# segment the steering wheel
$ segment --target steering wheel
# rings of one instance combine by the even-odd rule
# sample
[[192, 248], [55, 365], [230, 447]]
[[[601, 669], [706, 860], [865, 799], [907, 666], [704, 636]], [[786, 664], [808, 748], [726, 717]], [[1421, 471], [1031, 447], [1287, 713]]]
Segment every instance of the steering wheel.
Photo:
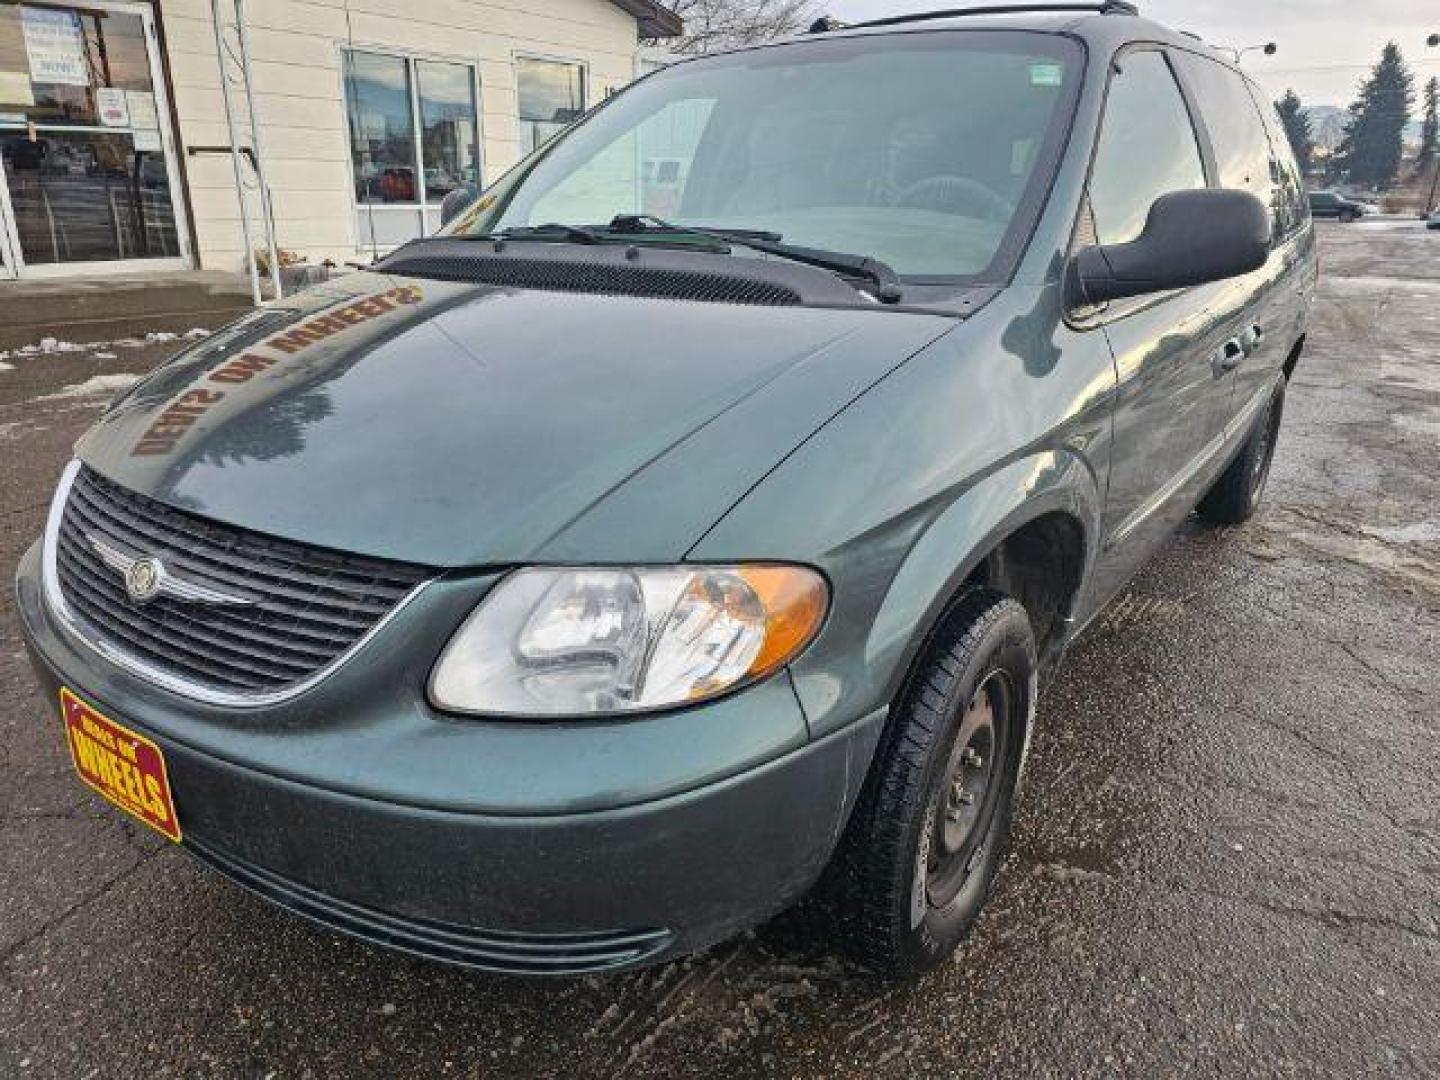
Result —
[[984, 184], [971, 178], [952, 175], [935, 175], [912, 184], [896, 196], [891, 205], [977, 216], [983, 219], [1005, 222], [1012, 216], [1014, 205], [1003, 196]]

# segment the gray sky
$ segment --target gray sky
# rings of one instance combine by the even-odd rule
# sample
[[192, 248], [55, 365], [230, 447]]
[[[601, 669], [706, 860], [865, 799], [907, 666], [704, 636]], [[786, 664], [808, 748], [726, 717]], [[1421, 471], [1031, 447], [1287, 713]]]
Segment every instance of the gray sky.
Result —
[[[1425, 0], [1138, 0], [1143, 14], [1177, 28], [1196, 32], [1213, 44], [1244, 46], [1274, 40], [1280, 49], [1274, 58], [1251, 52], [1243, 59], [1247, 69], [1277, 97], [1292, 86], [1308, 105], [1349, 105], [1356, 87], [1387, 41], [1395, 40], [1417, 75], [1417, 87], [1432, 75], [1440, 75], [1440, 48], [1426, 48], [1427, 35], [1440, 32], [1440, 3]], [[816, 0], [816, 8], [837, 18], [853, 20], [941, 8], [973, 6], [980, 0]]]

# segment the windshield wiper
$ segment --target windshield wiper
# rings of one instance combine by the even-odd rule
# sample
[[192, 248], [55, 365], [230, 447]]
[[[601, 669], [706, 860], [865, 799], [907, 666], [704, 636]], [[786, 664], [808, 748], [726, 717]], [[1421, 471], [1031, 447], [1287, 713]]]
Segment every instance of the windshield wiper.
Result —
[[770, 230], [680, 225], [649, 214], [626, 214], [615, 217], [608, 226], [610, 232], [625, 234], [643, 234], [649, 232], [666, 232], [708, 238], [729, 243], [742, 243], [754, 240], [778, 243], [783, 239], [782, 234]]
[[535, 226], [513, 226], [494, 233], [464, 235], [458, 238], [480, 241], [546, 239], [555, 239], [571, 243], [596, 245], [616, 242], [589, 228], [558, 223], [547, 223]]
[[857, 277], [872, 282], [876, 299], [888, 304], [898, 303], [904, 293], [897, 273], [887, 263], [873, 257], [782, 243], [780, 234], [754, 230], [721, 228], [713, 229], [678, 225], [651, 215], [621, 215], [612, 220], [608, 231], [618, 235], [652, 232], [669, 232], [706, 238], [725, 244], [733, 244], [846, 276]]

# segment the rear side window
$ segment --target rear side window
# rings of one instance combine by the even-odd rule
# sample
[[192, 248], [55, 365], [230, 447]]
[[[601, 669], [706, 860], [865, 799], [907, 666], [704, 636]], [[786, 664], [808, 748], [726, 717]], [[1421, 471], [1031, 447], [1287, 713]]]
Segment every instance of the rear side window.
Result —
[[1190, 53], [1183, 52], [1175, 54], [1180, 71], [1193, 92], [1215, 156], [1220, 187], [1249, 191], [1270, 205], [1271, 195], [1270, 143], [1263, 120], [1252, 99], [1242, 76], [1214, 60]]
[[1270, 139], [1272, 150], [1271, 168], [1274, 182], [1275, 231], [1278, 240], [1299, 231], [1310, 219], [1310, 201], [1306, 196], [1303, 177], [1282, 122], [1272, 103], [1267, 100], [1260, 89], [1251, 83], [1249, 89], [1262, 115]]
[[1175, 191], [1207, 187], [1202, 158], [1186, 104], [1164, 55], [1155, 50], [1130, 52], [1120, 57], [1111, 81], [1103, 123], [1090, 182], [1090, 200], [1099, 244], [1131, 242], [1141, 234], [1151, 206], [1160, 196]]

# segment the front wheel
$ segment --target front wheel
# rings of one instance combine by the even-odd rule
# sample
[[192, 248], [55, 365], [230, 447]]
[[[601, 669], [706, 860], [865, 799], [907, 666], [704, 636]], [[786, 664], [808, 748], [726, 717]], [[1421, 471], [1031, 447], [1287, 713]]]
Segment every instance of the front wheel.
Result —
[[1036, 650], [1025, 609], [1014, 601], [989, 590], [974, 590], [956, 603], [896, 705], [858, 804], [821, 890], [842, 935], [842, 945], [864, 964], [889, 975], [911, 978], [942, 963], [965, 937], [988, 896], [1007, 847], [1011, 817], [1035, 690]]
[[1268, 479], [1283, 413], [1285, 387], [1282, 382], [1277, 388], [1268, 407], [1258, 419], [1249, 437], [1234, 460], [1198, 504], [1197, 513], [1202, 520], [1216, 524], [1240, 524], [1250, 519], [1258, 508]]

